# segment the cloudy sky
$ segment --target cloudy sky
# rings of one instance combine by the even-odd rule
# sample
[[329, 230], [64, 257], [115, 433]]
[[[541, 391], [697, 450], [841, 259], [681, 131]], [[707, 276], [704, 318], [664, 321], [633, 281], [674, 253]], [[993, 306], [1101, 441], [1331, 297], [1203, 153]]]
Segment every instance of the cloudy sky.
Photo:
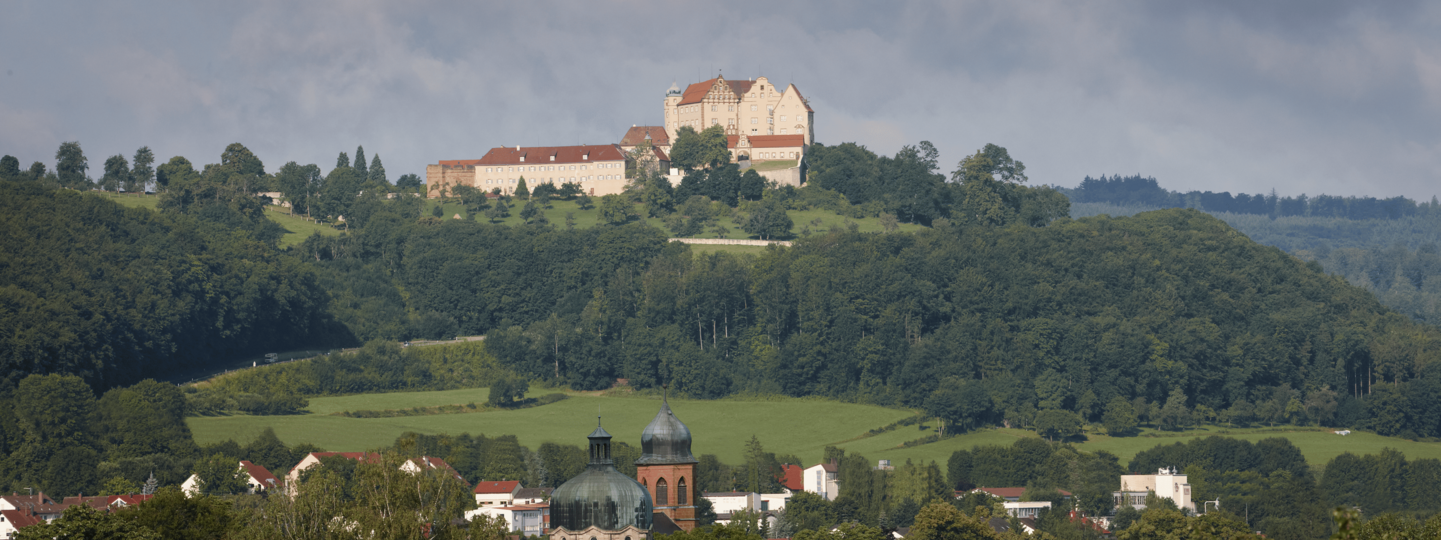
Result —
[[288, 160], [331, 167], [340, 151], [380, 154], [391, 179], [442, 159], [479, 158], [489, 147], [612, 143], [632, 124], [660, 124], [664, 90], [724, 73], [729, 78], [764, 76], [779, 84], [796, 83], [816, 111], [816, 135], [827, 145], [853, 140], [885, 155], [925, 139], [941, 149], [944, 170], [990, 141], [1026, 163], [1033, 183], [1075, 186], [1085, 175], [1138, 174], [1156, 177], [1168, 189], [1420, 197], [1441, 194], [1441, 4], [1434, 2], [845, 2], [486, 2], [322, 0], [257, 2], [6, 2], [0, 28], [0, 153], [52, 165], [61, 141], [79, 140], [97, 177], [105, 157], [151, 146], [160, 162], [179, 154], [198, 164], [216, 162], [227, 143], [243, 142], [273, 171]]

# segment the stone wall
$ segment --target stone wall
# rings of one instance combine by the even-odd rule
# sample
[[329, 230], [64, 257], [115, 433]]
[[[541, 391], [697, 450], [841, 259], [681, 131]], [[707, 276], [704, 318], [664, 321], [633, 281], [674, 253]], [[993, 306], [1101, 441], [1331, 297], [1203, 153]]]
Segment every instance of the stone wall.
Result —
[[436, 164], [426, 166], [426, 177], [427, 197], [434, 198], [439, 196], [440, 186], [468, 185], [475, 186], [475, 173], [474, 166], [453, 166]]
[[762, 171], [757, 172], [768, 181], [774, 181], [779, 186], [784, 186], [788, 185], [797, 188], [801, 188], [801, 178], [800, 167], [794, 167], [785, 169]]
[[775, 244], [785, 246], [791, 246], [792, 242], [788, 241], [770, 240], [728, 239], [683, 238], [669, 238], [668, 241], [689, 244], [722, 245], [737, 245], [760, 246]]

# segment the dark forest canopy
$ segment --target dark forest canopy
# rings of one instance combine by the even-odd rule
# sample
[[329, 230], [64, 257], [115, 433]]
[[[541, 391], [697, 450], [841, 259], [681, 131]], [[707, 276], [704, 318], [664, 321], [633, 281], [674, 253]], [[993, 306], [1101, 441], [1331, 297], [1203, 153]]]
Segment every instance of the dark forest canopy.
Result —
[[310, 343], [338, 332], [325, 310], [328, 297], [306, 267], [247, 235], [182, 215], [125, 208], [107, 200], [64, 189], [45, 189], [32, 182], [0, 181], [0, 237], [5, 237], [0, 275], [0, 346], [0, 389], [13, 388], [18, 380], [33, 372], [78, 374], [98, 389], [129, 383], [173, 369], [206, 364], [214, 359], [267, 348]]

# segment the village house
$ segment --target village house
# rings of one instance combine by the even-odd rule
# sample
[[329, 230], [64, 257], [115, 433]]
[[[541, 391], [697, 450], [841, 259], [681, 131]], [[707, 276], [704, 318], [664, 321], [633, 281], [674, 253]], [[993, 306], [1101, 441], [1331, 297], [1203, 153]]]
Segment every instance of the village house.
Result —
[[[281, 486], [280, 480], [264, 467], [242, 459], [238, 466], [238, 470], [243, 471], [246, 476], [247, 492], [253, 494], [274, 489]], [[181, 484], [181, 491], [192, 497], [199, 494], [202, 482], [197, 475], [193, 474]]]

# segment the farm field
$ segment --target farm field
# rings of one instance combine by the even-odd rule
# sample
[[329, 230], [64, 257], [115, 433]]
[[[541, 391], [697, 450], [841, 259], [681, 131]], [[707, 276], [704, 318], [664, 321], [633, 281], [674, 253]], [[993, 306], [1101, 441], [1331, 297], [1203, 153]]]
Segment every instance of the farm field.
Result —
[[[248, 416], [196, 417], [187, 419], [197, 442], [203, 444], [234, 438], [242, 444], [269, 426], [288, 444], [309, 442], [334, 451], [358, 451], [387, 445], [404, 432], [501, 435], [516, 434], [523, 445], [533, 448], [544, 442], [582, 444], [600, 414], [604, 426], [619, 440], [638, 446], [641, 431], [658, 409], [661, 400], [652, 396], [602, 396], [571, 392], [569, 400], [521, 410], [364, 419], [329, 416], [332, 412], [367, 409], [376, 410], [485, 402], [488, 388], [428, 392], [386, 393], [310, 399], [312, 414], [291, 416]], [[822, 400], [780, 398], [760, 401], [730, 400], [706, 401], [671, 399], [672, 410], [692, 429], [697, 454], [715, 454], [726, 463], [742, 462], [745, 443], [754, 433], [769, 452], [793, 454], [810, 463], [820, 460], [824, 446], [832, 445], [876, 459], [944, 463], [953, 451], [986, 444], [1009, 445], [1019, 438], [1037, 436], [1031, 431], [1012, 429], [983, 429], [934, 443], [902, 448], [902, 443], [934, 433], [909, 425], [866, 438], [866, 432], [911, 416], [911, 411]], [[1374, 453], [1385, 447], [1397, 448], [1409, 458], [1441, 458], [1441, 443], [1416, 442], [1359, 432], [1343, 437], [1318, 428], [1232, 429], [1210, 426], [1178, 433], [1144, 430], [1139, 436], [1118, 438], [1095, 434], [1076, 446], [1086, 451], [1109, 451], [1126, 463], [1139, 451], [1216, 434], [1253, 441], [1282, 436], [1296, 444], [1315, 468], [1343, 452]], [[531, 398], [554, 390], [532, 389]]]

